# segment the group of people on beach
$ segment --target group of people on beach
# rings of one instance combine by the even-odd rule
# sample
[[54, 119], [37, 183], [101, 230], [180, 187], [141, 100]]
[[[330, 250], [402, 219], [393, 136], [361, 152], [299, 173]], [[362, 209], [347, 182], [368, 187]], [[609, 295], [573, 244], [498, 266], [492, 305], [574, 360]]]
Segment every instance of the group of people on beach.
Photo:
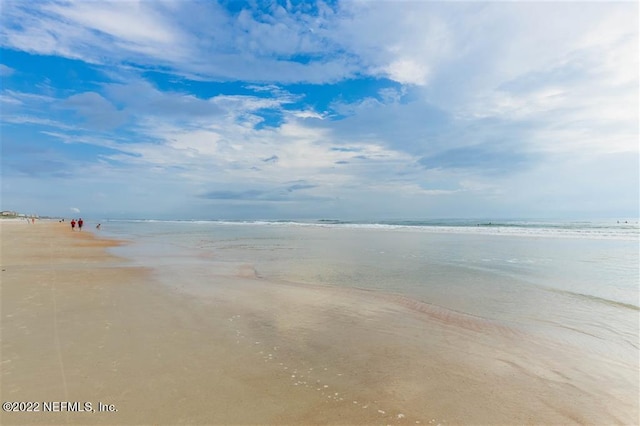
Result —
[[76, 219], [72, 219], [70, 223], [71, 225], [72, 230], [75, 230], [76, 224], [78, 225], [78, 228], [80, 232], [84, 223], [85, 222], [81, 219], [83, 218], [79, 218], [76, 223]]
[[[79, 218], [76, 222], [76, 219], [72, 219], [71, 222], [70, 221], [72, 231], [75, 230], [76, 224], [78, 227], [79, 231], [81, 231], [83, 226], [84, 222], [82, 218]], [[100, 230], [101, 226], [100, 222], [96, 225], [96, 229]]]

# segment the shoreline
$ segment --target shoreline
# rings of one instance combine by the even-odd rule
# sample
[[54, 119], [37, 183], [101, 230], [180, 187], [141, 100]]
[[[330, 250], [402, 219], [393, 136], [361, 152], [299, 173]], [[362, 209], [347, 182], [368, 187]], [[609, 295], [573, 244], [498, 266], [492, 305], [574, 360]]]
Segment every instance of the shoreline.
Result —
[[[107, 248], [123, 243], [102, 238], [89, 231], [71, 233], [67, 223], [1, 224], [2, 238], [2, 401], [76, 401], [114, 405], [116, 412], [1, 413], [1, 424], [165, 424], [186, 423], [213, 424], [399, 424], [540, 423], [627, 424], [634, 421], [638, 406], [626, 394], [630, 383], [610, 382], [611, 389], [597, 389], [601, 376], [586, 377], [571, 362], [582, 355], [562, 346], [548, 348], [541, 342], [438, 309], [411, 305], [413, 301], [373, 292], [298, 285], [260, 280], [247, 264], [228, 271], [203, 271], [203, 278], [216, 284], [199, 293], [180, 291], [180, 269], [172, 275], [135, 266], [124, 259], [107, 253]], [[162, 285], [157, 274], [166, 274]]]
[[[2, 237], [2, 257], [1, 392], [3, 401], [38, 402], [40, 412], [1, 412], [1, 424], [264, 424], [339, 423], [374, 424], [379, 422], [380, 413], [363, 410], [353, 404], [326, 410], [327, 397], [315, 392], [297, 393], [288, 375], [282, 375], [278, 364], [265, 362], [254, 346], [238, 345], [236, 330], [230, 327], [229, 313], [157, 285], [147, 269], [128, 265], [126, 260], [106, 253], [105, 249], [120, 243], [98, 237], [89, 232], [72, 232], [66, 224], [40, 222], [33, 226], [19, 223], [7, 224], [0, 222]], [[81, 410], [88, 401], [95, 412], [71, 411], [43, 412], [46, 403], [78, 402]], [[115, 407], [115, 412], [97, 412], [99, 404]]]

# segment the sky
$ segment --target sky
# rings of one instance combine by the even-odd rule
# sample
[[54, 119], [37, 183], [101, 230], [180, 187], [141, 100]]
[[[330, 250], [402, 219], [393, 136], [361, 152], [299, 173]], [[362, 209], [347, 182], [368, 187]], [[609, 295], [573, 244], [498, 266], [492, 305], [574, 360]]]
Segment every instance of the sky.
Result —
[[1, 209], [69, 218], [258, 219], [600, 218], [639, 217], [639, 14], [637, 2], [561, 2], [305, 1], [162, 0], [76, 1], [0, 1]]

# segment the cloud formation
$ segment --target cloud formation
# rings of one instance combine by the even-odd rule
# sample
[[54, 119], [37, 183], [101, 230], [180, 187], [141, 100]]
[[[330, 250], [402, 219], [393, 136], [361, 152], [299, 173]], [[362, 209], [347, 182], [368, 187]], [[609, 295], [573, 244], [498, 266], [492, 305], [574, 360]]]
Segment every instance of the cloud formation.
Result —
[[[96, 214], [188, 216], [208, 217], [212, 202], [220, 215], [322, 216], [328, 214], [417, 217], [506, 215], [637, 214], [638, 205], [638, 6], [634, 3], [469, 3], [319, 2], [248, 4], [194, 1], [47, 1], [32, 3], [8, 0], [0, 17], [0, 42], [4, 51], [2, 66], [3, 180], [10, 182], [2, 197], [22, 204], [46, 189], [45, 178], [97, 185], [102, 195], [90, 203]], [[608, 199], [611, 206], [609, 214], [591, 205], [594, 197]], [[59, 211], [76, 200], [60, 193]], [[136, 176], [136, 187], [116, 189], [131, 176]], [[239, 208], [238, 203], [265, 208]]]

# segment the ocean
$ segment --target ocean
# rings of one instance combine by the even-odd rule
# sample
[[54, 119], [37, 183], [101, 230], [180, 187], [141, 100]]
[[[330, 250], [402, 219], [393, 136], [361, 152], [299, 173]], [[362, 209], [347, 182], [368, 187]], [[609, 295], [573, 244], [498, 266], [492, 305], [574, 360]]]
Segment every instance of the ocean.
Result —
[[[191, 221], [110, 220], [102, 222], [102, 233], [118, 238], [130, 239], [131, 243], [114, 249], [114, 253], [129, 258], [132, 264], [152, 268], [161, 282], [175, 289], [200, 297], [215, 295], [216, 288], [223, 280], [227, 285], [239, 276], [256, 280], [264, 286], [283, 284], [300, 287], [355, 290], [364, 296], [389, 300], [427, 312], [448, 312], [519, 333], [553, 353], [570, 347], [573, 353], [585, 354], [591, 361], [580, 371], [589, 379], [572, 384], [579, 387], [604, 386], [618, 380], [630, 389], [638, 389], [640, 229], [637, 221], [494, 221], [480, 220], [356, 222], [325, 220], [300, 222], [284, 221]], [[605, 374], [593, 373], [601, 361], [607, 365]]]

